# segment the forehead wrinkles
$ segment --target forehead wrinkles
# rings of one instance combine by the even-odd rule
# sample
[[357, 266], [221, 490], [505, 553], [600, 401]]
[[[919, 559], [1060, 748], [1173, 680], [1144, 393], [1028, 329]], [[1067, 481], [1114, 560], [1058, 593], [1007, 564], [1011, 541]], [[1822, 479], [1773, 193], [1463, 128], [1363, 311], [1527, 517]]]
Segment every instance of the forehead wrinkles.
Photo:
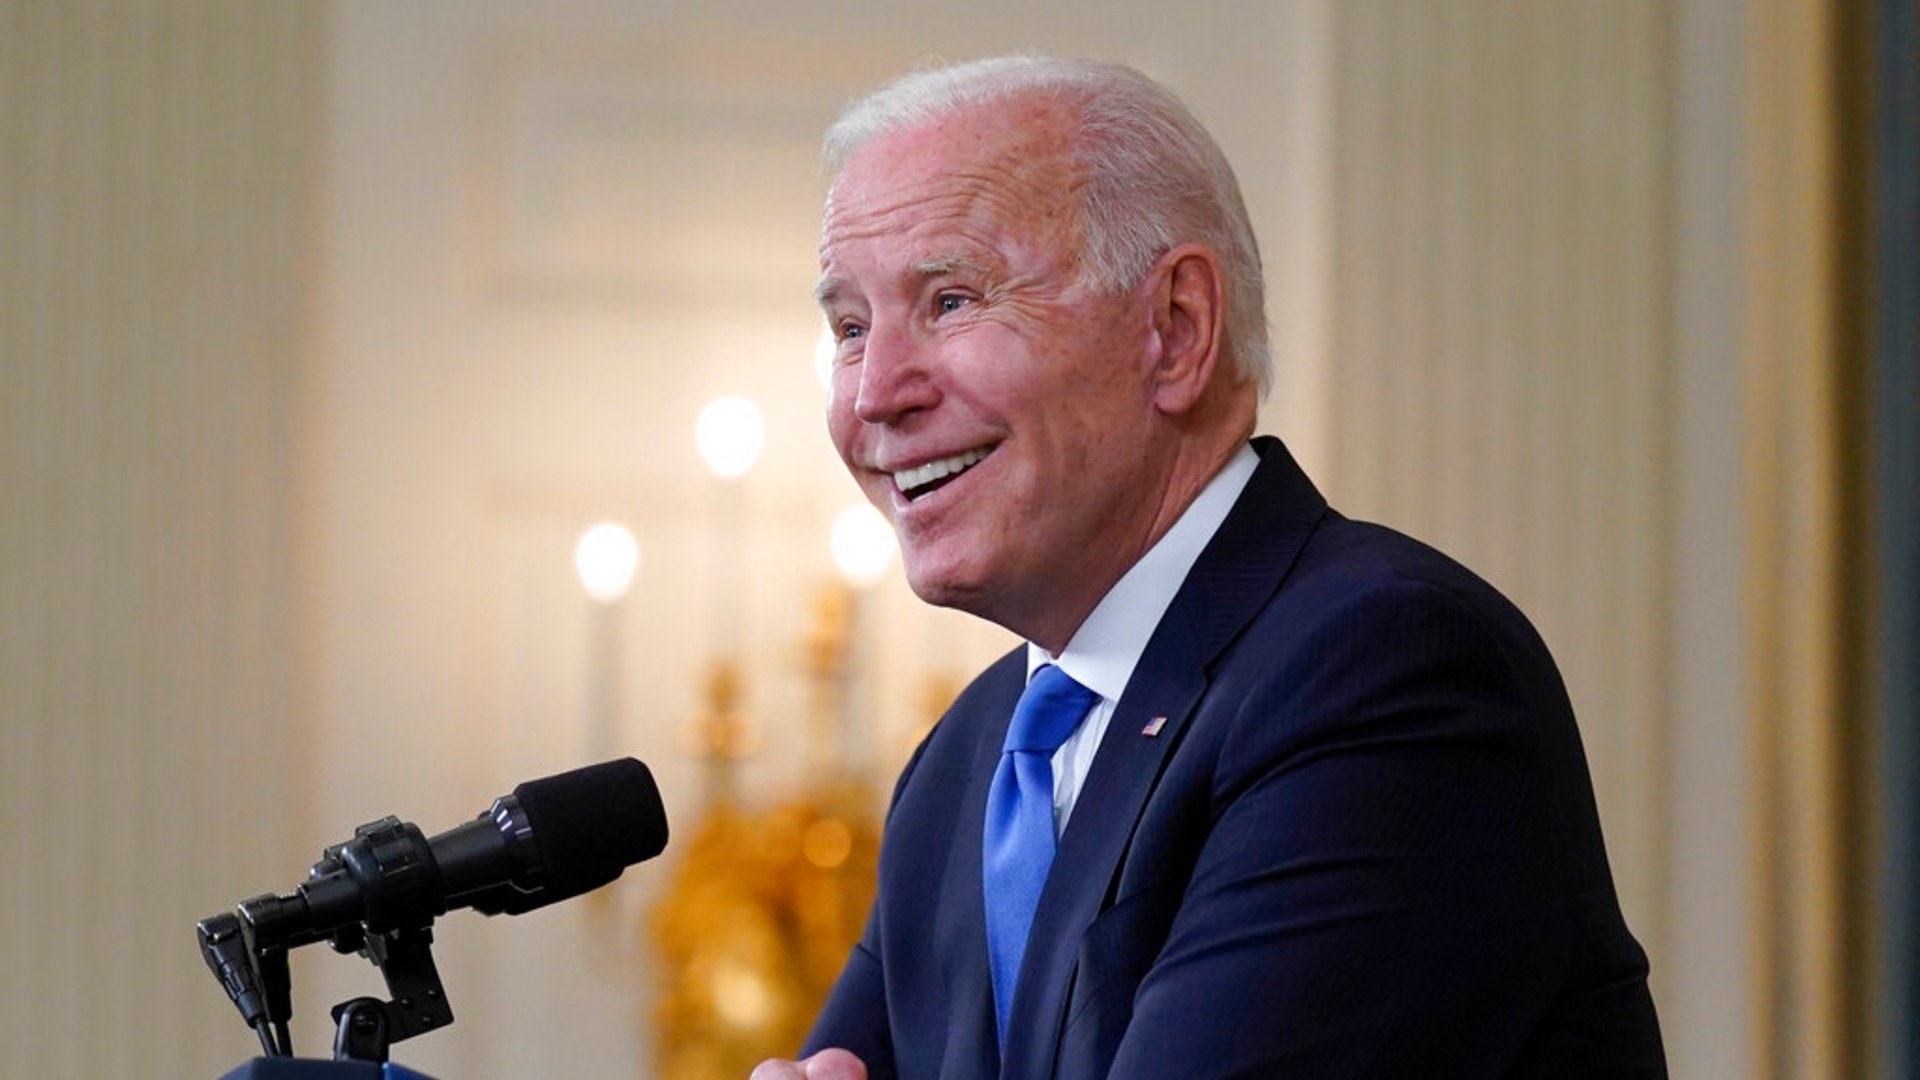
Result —
[[830, 261], [833, 246], [864, 239], [950, 228], [988, 244], [1042, 245], [1071, 262], [1077, 262], [1082, 226], [1079, 204], [1085, 184], [1080, 165], [1061, 140], [1049, 132], [1017, 129], [1011, 132], [974, 132], [964, 145], [943, 147], [944, 152], [914, 154], [911, 142], [897, 139], [880, 154], [849, 166], [829, 193], [822, 220], [821, 253], [823, 266]]

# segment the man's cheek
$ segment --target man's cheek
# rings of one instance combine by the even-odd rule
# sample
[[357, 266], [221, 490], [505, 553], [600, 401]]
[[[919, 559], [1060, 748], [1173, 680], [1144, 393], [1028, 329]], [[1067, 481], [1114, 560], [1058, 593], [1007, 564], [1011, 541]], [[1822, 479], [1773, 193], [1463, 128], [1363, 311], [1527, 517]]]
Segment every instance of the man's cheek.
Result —
[[853, 466], [856, 439], [859, 425], [851, 413], [851, 402], [830, 401], [826, 419], [829, 438], [842, 462], [851, 470]]

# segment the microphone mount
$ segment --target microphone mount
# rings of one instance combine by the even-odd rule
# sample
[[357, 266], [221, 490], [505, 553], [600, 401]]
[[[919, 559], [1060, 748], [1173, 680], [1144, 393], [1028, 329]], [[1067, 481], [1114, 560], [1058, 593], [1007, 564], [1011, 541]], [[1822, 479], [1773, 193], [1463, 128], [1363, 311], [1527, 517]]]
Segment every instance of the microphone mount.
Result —
[[327, 848], [302, 885], [286, 894], [266, 893], [242, 902], [235, 913], [223, 913], [202, 921], [198, 926], [202, 955], [270, 1056], [290, 1057], [291, 981], [287, 958], [289, 949], [326, 939], [337, 953], [363, 955], [380, 971], [392, 999], [360, 997], [333, 1006], [335, 1059], [386, 1063], [391, 1044], [450, 1025], [454, 1017], [431, 952], [433, 919], [447, 910], [436, 861], [421, 829], [389, 815], [358, 827], [352, 840]]
[[358, 997], [334, 1006], [331, 1015], [336, 1022], [335, 1059], [386, 1062], [390, 1044], [450, 1025], [454, 1018], [431, 954], [432, 932], [428, 926], [387, 930], [366, 937], [362, 951], [381, 972], [392, 998], [386, 1002], [374, 997]]

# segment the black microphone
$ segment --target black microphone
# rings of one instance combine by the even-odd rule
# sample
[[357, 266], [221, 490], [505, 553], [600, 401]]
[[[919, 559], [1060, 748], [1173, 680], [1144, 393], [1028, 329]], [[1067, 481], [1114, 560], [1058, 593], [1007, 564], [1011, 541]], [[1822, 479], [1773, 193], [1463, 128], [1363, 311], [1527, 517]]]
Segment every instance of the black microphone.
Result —
[[417, 826], [390, 817], [359, 827], [353, 840], [329, 848], [304, 883], [288, 894], [258, 896], [238, 906], [247, 942], [255, 952], [291, 948], [332, 937], [336, 948], [349, 953], [362, 946], [363, 935], [422, 926], [454, 907], [471, 907], [485, 914], [521, 914], [592, 890], [615, 880], [626, 867], [658, 855], [666, 844], [669, 829], [657, 787], [645, 764], [627, 757], [523, 783], [472, 821], [427, 840]]

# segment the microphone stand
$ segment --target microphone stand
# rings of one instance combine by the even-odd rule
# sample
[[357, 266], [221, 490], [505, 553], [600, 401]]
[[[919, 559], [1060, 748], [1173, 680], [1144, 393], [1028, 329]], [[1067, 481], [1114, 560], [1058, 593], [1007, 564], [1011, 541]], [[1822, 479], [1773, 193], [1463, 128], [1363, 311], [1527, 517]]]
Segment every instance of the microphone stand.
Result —
[[[430, 951], [432, 932], [428, 925], [418, 925], [366, 936], [358, 948], [340, 940], [347, 932], [337, 935], [333, 943], [337, 951], [362, 951], [381, 972], [393, 1000], [385, 1001], [363, 995], [335, 1005], [331, 1013], [337, 1025], [334, 1047], [334, 1060], [387, 1063], [391, 1044], [451, 1024], [454, 1018]], [[353, 937], [362, 935], [360, 927], [353, 927]]]

